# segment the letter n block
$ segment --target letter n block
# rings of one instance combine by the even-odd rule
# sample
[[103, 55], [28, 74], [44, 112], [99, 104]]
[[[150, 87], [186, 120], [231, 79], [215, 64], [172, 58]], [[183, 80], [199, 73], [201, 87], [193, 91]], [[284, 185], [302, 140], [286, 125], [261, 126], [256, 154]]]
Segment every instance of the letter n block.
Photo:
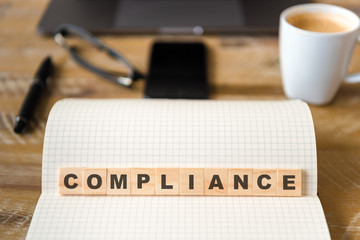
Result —
[[256, 196], [277, 196], [277, 169], [253, 169], [253, 195]]
[[107, 172], [107, 195], [130, 195], [130, 168], [109, 168]]
[[278, 175], [278, 180], [277, 196], [301, 196], [302, 194], [302, 174], [301, 169], [278, 169], [277, 173]]
[[205, 195], [211, 195], [218, 196], [227, 195], [228, 193], [228, 169], [226, 168], [205, 168], [204, 171], [204, 176], [205, 182], [204, 180], [205, 188]]
[[105, 168], [83, 168], [83, 194], [86, 195], [106, 195], [107, 193], [107, 169]]
[[82, 193], [82, 169], [84, 168], [59, 168], [59, 194], [64, 195], [81, 195]]
[[179, 168], [156, 168], [155, 171], [156, 178], [155, 183], [156, 191], [156, 195], [179, 195]]
[[233, 196], [251, 196], [253, 193], [253, 170], [251, 169], [234, 168], [230, 168], [228, 174], [229, 174], [228, 191], [228, 195]]
[[155, 193], [155, 168], [131, 168], [131, 195], [154, 195]]

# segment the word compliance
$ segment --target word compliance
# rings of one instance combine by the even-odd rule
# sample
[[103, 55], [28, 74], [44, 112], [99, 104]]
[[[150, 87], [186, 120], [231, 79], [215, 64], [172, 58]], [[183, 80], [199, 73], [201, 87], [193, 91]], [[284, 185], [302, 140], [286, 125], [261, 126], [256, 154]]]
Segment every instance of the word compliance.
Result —
[[59, 193], [62, 195], [174, 195], [199, 196], [203, 195], [210, 196], [301, 196], [301, 190], [302, 182], [301, 169], [253, 169], [231, 168], [59, 168]]

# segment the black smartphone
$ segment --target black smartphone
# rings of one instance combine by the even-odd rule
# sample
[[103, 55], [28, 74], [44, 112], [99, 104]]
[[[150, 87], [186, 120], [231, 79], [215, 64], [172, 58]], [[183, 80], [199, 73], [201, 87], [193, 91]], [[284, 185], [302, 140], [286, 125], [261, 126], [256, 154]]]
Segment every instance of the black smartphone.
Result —
[[206, 61], [206, 49], [204, 44], [199, 42], [191, 43], [163, 42], [155, 42], [152, 48], [149, 71], [146, 81], [145, 93], [145, 97], [154, 98], [175, 98], [198, 99], [204, 99], [208, 98], [207, 66]]

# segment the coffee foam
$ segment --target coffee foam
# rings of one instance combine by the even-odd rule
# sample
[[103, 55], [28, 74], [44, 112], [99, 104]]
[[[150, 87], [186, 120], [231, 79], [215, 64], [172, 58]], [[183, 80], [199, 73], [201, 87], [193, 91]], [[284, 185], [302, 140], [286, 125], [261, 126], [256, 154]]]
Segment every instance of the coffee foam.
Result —
[[316, 12], [306, 12], [304, 13], [300, 13], [289, 16], [286, 19], [288, 23], [298, 28], [309, 31], [316, 32], [329, 33], [344, 32], [352, 30], [354, 28], [354, 24], [351, 20], [346, 17], [339, 14], [332, 13]]

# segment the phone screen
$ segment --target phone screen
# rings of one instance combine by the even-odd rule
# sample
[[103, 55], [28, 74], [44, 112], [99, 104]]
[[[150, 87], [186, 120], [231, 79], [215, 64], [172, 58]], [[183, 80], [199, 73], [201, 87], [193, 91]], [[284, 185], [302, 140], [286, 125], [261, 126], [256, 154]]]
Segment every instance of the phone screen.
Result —
[[177, 98], [200, 99], [204, 99], [208, 98], [207, 70], [206, 61], [206, 49], [203, 43], [168, 43], [158, 42], [153, 45], [150, 62], [150, 66], [145, 89], [145, 96], [152, 98]]

